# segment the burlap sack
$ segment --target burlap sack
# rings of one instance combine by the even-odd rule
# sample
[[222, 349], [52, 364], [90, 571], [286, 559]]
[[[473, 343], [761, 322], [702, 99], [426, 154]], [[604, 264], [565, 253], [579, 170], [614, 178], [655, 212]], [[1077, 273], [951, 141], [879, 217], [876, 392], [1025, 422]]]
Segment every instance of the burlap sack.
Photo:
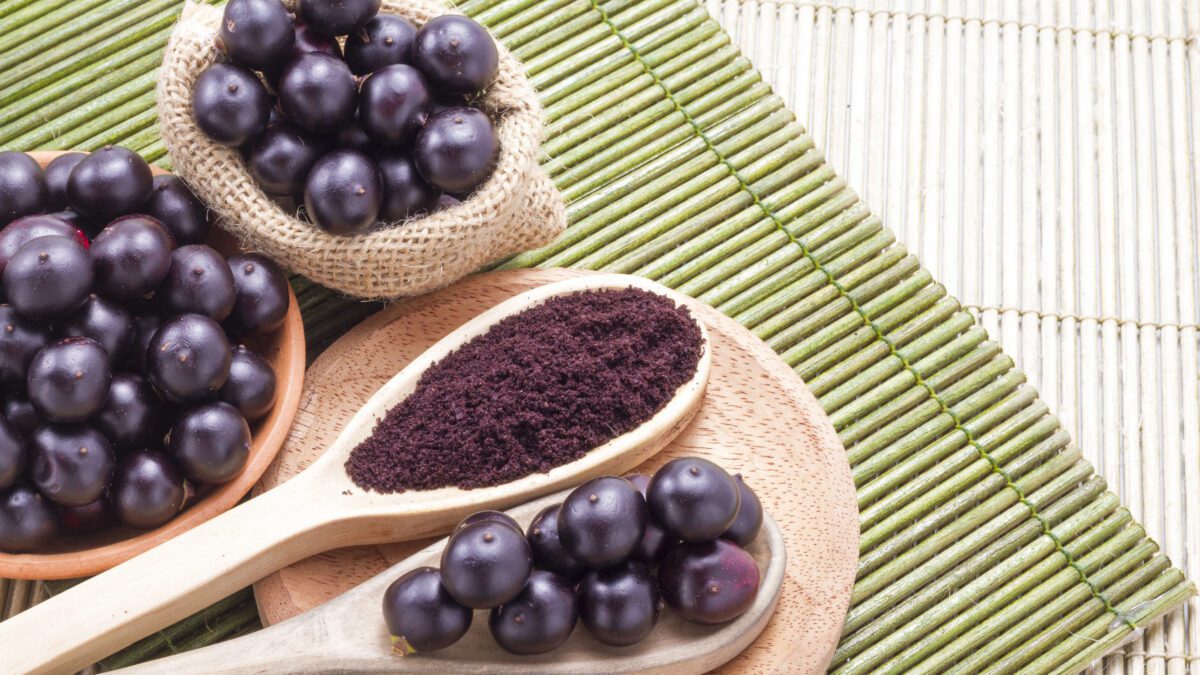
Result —
[[[495, 121], [501, 148], [497, 167], [489, 180], [470, 198], [451, 208], [372, 233], [349, 237], [331, 235], [283, 210], [263, 193], [248, 173], [236, 149], [215, 145], [196, 127], [191, 109], [191, 92], [196, 76], [221, 55], [217, 40], [221, 9], [188, 1], [168, 43], [157, 81], [157, 106], [160, 130], [176, 171], [222, 220], [222, 225], [251, 248], [263, 252], [294, 271], [346, 294], [365, 299], [386, 299], [420, 294], [445, 286], [490, 261], [549, 243], [566, 227], [563, 201], [537, 161], [542, 130], [540, 104], [518, 61], [501, 46], [498, 78], [486, 93], [482, 106]], [[383, 11], [398, 14], [420, 25], [433, 16], [453, 11], [428, 0], [383, 0]], [[294, 10], [294, 0], [283, 3]]]

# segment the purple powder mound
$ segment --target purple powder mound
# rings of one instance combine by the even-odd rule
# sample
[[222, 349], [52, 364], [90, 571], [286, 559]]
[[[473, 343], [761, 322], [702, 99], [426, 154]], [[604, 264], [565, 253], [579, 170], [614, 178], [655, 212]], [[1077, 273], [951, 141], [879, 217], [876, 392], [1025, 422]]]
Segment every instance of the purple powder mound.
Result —
[[592, 449], [639, 426], [663, 408], [680, 386], [692, 378], [703, 350], [700, 330], [688, 311], [665, 297], [632, 288], [621, 290], [588, 291], [556, 298], [503, 320], [426, 370], [410, 397], [391, 408], [366, 440], [354, 449], [344, 467], [354, 482], [365, 489], [387, 493], [452, 486], [467, 489], [505, 483], [576, 460]]

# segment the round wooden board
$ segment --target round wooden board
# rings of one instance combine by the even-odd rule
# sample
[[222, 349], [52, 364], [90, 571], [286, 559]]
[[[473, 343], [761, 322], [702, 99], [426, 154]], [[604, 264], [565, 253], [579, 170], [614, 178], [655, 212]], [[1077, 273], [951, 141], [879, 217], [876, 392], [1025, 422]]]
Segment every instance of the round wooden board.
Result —
[[[730, 671], [824, 672], [838, 642], [855, 577], [859, 536], [855, 490], [843, 448], [825, 414], [798, 376], [768, 347], [736, 322], [698, 301], [690, 306], [709, 328], [713, 354], [712, 373], [703, 404], [693, 423], [642, 470], [648, 473], [675, 456], [703, 456], [744, 477], [783, 530], [788, 556], [786, 578], [776, 614], [759, 639], [725, 668]], [[397, 303], [362, 322], [325, 351], [309, 370], [292, 433], [256, 490], [267, 489], [298, 473], [324, 451], [367, 398], [402, 367], [443, 336], [482, 311], [524, 290], [586, 272], [559, 269], [507, 271], [474, 276], [433, 294]], [[432, 539], [388, 545], [335, 550], [292, 565], [260, 581], [254, 588], [260, 614], [265, 624], [276, 623], [321, 604], [427, 546]]]

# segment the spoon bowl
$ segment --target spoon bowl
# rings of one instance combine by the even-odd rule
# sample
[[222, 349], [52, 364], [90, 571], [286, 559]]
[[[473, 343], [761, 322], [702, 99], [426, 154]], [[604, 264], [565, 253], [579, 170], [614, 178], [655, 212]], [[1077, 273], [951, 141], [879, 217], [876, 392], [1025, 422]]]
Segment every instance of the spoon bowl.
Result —
[[413, 392], [422, 374], [433, 364], [501, 320], [559, 296], [595, 290], [638, 288], [667, 297], [682, 307], [685, 298], [649, 280], [623, 275], [597, 275], [562, 281], [529, 290], [486, 311], [446, 336], [384, 384], [365, 404], [322, 456], [295, 478], [130, 561], [116, 567], [0, 624], [0, 652], [5, 654], [6, 665], [18, 672], [55, 672], [78, 669], [200, 609], [282, 567], [310, 555], [335, 548], [417, 538], [443, 532], [471, 511], [512, 506], [600, 475], [623, 473], [651, 457], [684, 429], [699, 409], [711, 369], [711, 350], [703, 323], [696, 321], [704, 345], [695, 373], [654, 416], [628, 433], [618, 436], [570, 463], [497, 486], [467, 490], [450, 487], [390, 494], [367, 492], [353, 483], [343, 468], [347, 457], [391, 408]]
[[[517, 657], [502, 650], [489, 635], [486, 610], [475, 613], [471, 628], [462, 640], [442, 650], [401, 657], [392, 652], [390, 639], [379, 608], [385, 590], [396, 578], [417, 567], [437, 566], [447, 540], [438, 541], [331, 601], [288, 620], [243, 637], [118, 671], [130, 675], [165, 672], [175, 675], [203, 675], [214, 672], [230, 673], [369, 672], [485, 672], [498, 674], [528, 672], [569, 674], [600, 673], [704, 673], [728, 661], [758, 637], [773, 613], [783, 585], [786, 551], [781, 532], [768, 513], [758, 536], [746, 549], [758, 564], [761, 580], [754, 602], [746, 613], [730, 622], [717, 626], [686, 623], [669, 609], [664, 609], [655, 628], [645, 640], [627, 648], [605, 646], [590, 636], [581, 622], [564, 645], [544, 654]], [[516, 507], [508, 512], [524, 527], [545, 507], [562, 501], [568, 490]]]

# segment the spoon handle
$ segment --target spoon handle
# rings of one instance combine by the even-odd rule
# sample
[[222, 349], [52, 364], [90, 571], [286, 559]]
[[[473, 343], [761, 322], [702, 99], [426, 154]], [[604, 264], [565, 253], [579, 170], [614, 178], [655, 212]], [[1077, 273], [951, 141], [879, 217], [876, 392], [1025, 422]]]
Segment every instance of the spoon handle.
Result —
[[329, 505], [322, 502], [309, 476], [302, 475], [73, 588], [0, 623], [0, 651], [6, 672], [34, 673], [75, 671], [207, 606], [275, 570], [327, 547], [341, 545]]

